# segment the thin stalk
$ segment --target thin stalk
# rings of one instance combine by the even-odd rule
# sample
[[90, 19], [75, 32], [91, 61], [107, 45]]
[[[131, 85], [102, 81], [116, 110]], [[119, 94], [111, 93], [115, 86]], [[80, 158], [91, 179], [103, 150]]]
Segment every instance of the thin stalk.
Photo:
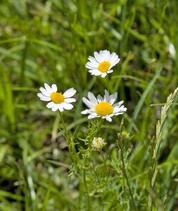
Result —
[[[91, 205], [89, 193], [88, 188], [86, 177], [86, 170], [84, 167], [83, 172], [83, 180], [85, 188], [85, 192], [87, 197], [87, 205], [88, 211], [92, 210], [91, 209]], [[86, 164], [86, 161], [85, 162]]]
[[101, 128], [103, 123], [103, 119], [100, 119], [98, 125], [98, 126], [95, 132], [94, 136], [97, 135], [97, 134]]
[[120, 149], [120, 152], [121, 166], [122, 164], [121, 168], [123, 175], [126, 180], [126, 184], [127, 184], [130, 197], [132, 202], [133, 208], [134, 210], [138, 210], [137, 209], [134, 199], [130, 185], [126, 169], [124, 158], [124, 154], [123, 147], [124, 145], [122, 133], [122, 128], [124, 123], [124, 119], [122, 119], [120, 127], [120, 131], [121, 131], [118, 136], [119, 139], [117, 143], [117, 147]]
[[120, 152], [121, 158], [122, 168], [121, 169], [124, 177], [125, 177], [129, 192], [131, 200], [132, 200], [132, 205], [133, 203], [134, 210], [137, 210], [135, 202], [133, 196], [129, 182], [129, 181], [126, 170], [126, 166], [125, 165], [123, 151], [121, 145], [120, 148]]
[[69, 132], [64, 121], [62, 113], [59, 111], [60, 118], [62, 123], [64, 132], [64, 136], [65, 136], [69, 151], [71, 156], [73, 160], [77, 160], [75, 159], [76, 151], [74, 141], [70, 131]]
[[65, 137], [67, 137], [67, 141], [67, 143], [69, 139], [68, 138], [69, 138], [67, 128], [65, 122], [64, 122], [62, 113], [59, 111], [59, 114], [63, 127]]
[[107, 166], [106, 162], [107, 162], [106, 158], [104, 156], [102, 151], [100, 151], [101, 157], [102, 157], [105, 168], [105, 170], [107, 170]]
[[20, 82], [20, 86], [23, 86], [24, 82], [25, 71], [26, 65], [27, 54], [28, 52], [29, 43], [30, 42], [26, 41], [25, 40], [24, 47], [22, 54], [21, 67]]

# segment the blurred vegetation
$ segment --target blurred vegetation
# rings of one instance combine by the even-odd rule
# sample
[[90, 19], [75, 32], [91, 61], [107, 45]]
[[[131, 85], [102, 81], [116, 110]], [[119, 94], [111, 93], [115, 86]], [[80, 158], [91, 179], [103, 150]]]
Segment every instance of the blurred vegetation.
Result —
[[[80, 163], [75, 166], [67, 148], [65, 140], [60, 131], [61, 124], [59, 116], [46, 108], [44, 103], [38, 99], [37, 94], [39, 88], [45, 82], [49, 84], [56, 83], [62, 91], [73, 86], [77, 91], [77, 100], [74, 111], [65, 111], [64, 118], [68, 129], [73, 132], [77, 126], [76, 138], [77, 142], [76, 147], [78, 151], [81, 146], [85, 146], [79, 137], [84, 137], [87, 130], [88, 120], [79, 113], [83, 110], [82, 98], [89, 91], [103, 95], [105, 87], [112, 93], [118, 91], [118, 100], [124, 100], [124, 105], [129, 109], [124, 116], [123, 130], [131, 135], [126, 145], [118, 150], [124, 150], [124, 157], [136, 205], [139, 210], [149, 210], [147, 200], [149, 193], [155, 200], [153, 210], [178, 210], [178, 204], [178, 111], [176, 101], [171, 105], [161, 132], [161, 142], [159, 152], [156, 158], [158, 172], [156, 178], [155, 193], [149, 192], [150, 170], [153, 161], [149, 152], [154, 151], [157, 121], [161, 118], [161, 109], [167, 98], [178, 86], [178, 60], [177, 56], [178, 42], [178, 4], [177, 0], [134, 0], [92, 0], [88, 1], [78, 0], [1, 0], [0, 9], [0, 147], [0, 210], [6, 211], [33, 210], [110, 210], [130, 210], [127, 203], [128, 193], [122, 186], [125, 182], [119, 169], [116, 145], [122, 117], [114, 117], [112, 124], [106, 122], [100, 131], [108, 143], [103, 150], [103, 154], [107, 160], [105, 168], [102, 163], [102, 154], [96, 152], [91, 155], [97, 167], [87, 166], [90, 196], [85, 197], [85, 191], [80, 180]], [[121, 59], [120, 63], [114, 68], [114, 72], [103, 79], [98, 77], [94, 78], [86, 71], [85, 64], [89, 55], [93, 55], [94, 51], [104, 50], [106, 49], [117, 53]], [[91, 198], [92, 207], [87, 207], [86, 197]], [[100, 181], [94, 180], [94, 174], [99, 174]]]

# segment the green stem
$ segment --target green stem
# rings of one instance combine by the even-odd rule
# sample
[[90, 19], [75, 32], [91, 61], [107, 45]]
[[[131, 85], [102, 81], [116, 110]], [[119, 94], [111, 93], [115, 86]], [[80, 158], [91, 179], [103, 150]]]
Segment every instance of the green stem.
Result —
[[125, 177], [129, 192], [131, 200], [132, 200], [132, 203], [134, 207], [134, 210], [137, 210], [136, 207], [135, 203], [131, 189], [129, 182], [129, 181], [126, 170], [124, 159], [122, 147], [120, 147], [121, 156], [122, 168], [121, 169], [124, 176]]
[[[91, 209], [91, 206], [89, 193], [88, 188], [86, 177], [86, 170], [84, 166], [83, 173], [83, 180], [85, 188], [85, 191], [87, 192], [85, 192], [87, 196], [87, 203], [88, 211], [92, 210]], [[85, 164], [86, 166], [86, 162], [85, 160]]]
[[60, 118], [62, 123], [64, 132], [64, 136], [65, 136], [69, 151], [71, 156], [74, 161], [75, 159], [76, 151], [74, 141], [70, 131], [69, 132], [64, 121], [62, 113], [59, 111]]
[[59, 115], [62, 123], [64, 132], [64, 135], [67, 139], [67, 143], [68, 141], [68, 137], [69, 139], [67, 128], [65, 122], [64, 122], [62, 113], [59, 111]]
[[20, 82], [20, 86], [23, 86], [24, 82], [24, 78], [26, 65], [26, 60], [28, 51], [29, 43], [28, 41], [25, 41], [24, 46], [23, 53], [22, 54], [21, 67]]
[[124, 177], [125, 177], [129, 192], [132, 203], [134, 210], [137, 210], [136, 206], [132, 192], [129, 181], [127, 174], [125, 163], [124, 158], [123, 145], [124, 147], [123, 136], [121, 135], [122, 133], [122, 128], [124, 123], [124, 119], [122, 119], [120, 126], [120, 132], [118, 136], [119, 140], [117, 142], [117, 146], [120, 150], [120, 155], [122, 167], [121, 169]]
[[[100, 119], [95, 132], [94, 136], [96, 136], [99, 131], [101, 128], [103, 123], [103, 119]], [[93, 138], [94, 138], [94, 137], [93, 136]]]
[[103, 161], [105, 168], [106, 172], [107, 170], [107, 166], [106, 161], [107, 161], [103, 154], [102, 150], [100, 153], [103, 160]]

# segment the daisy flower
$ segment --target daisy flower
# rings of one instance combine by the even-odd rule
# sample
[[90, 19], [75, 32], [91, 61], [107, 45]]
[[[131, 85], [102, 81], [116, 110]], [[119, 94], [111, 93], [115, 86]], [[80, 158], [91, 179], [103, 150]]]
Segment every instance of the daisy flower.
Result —
[[52, 84], [51, 88], [47, 83], [44, 83], [44, 87], [40, 87], [40, 89], [38, 89], [42, 92], [37, 94], [37, 95], [40, 99], [40, 100], [49, 102], [46, 106], [48, 109], [49, 107], [52, 111], [56, 111], [58, 110], [62, 112], [63, 112], [64, 109], [69, 110], [71, 110], [73, 107], [74, 106], [70, 103], [76, 102], [76, 100], [75, 98], [71, 98], [76, 92], [77, 91], [73, 88], [71, 88], [67, 90], [63, 93], [59, 92], [57, 92], [57, 88], [56, 84]]
[[105, 90], [105, 94], [103, 98], [99, 95], [98, 94], [97, 98], [90, 92], [88, 92], [88, 99], [84, 97], [83, 96], [83, 101], [89, 109], [87, 109], [81, 112], [83, 114], [89, 114], [88, 119], [92, 119], [95, 118], [100, 117], [103, 119], [105, 119], [110, 122], [112, 121], [112, 117], [115, 116], [122, 114], [128, 109], [122, 105], [123, 103], [123, 101], [116, 103], [115, 102], [117, 98], [117, 93], [110, 95], [109, 94], [107, 90]]
[[116, 65], [120, 60], [120, 59], [116, 53], [111, 53], [107, 50], [102, 50], [98, 52], [94, 52], [94, 57], [90, 56], [88, 58], [89, 62], [86, 63], [85, 67], [88, 68], [91, 75], [100, 76], [104, 78], [106, 75], [113, 72], [112, 67]]
[[104, 140], [105, 139], [103, 139], [100, 137], [94, 137], [94, 139], [92, 141], [92, 145], [93, 149], [98, 150], [96, 151], [100, 151], [106, 144]]

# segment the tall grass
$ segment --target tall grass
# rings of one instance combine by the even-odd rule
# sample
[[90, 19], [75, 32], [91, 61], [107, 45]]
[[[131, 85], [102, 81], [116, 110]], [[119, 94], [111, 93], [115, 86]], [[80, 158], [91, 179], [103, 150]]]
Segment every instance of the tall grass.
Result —
[[[177, 210], [178, 192], [177, 184], [178, 170], [178, 134], [177, 113], [178, 61], [177, 56], [178, 40], [177, 36], [178, 32], [177, 23], [178, 4], [176, 0], [169, 1], [125, 0], [110, 1], [56, 0], [37, 1], [27, 0], [2, 0], [0, 6], [0, 152], [0, 211], [39, 210], [105, 210]], [[118, 92], [118, 101], [123, 100], [128, 111], [122, 116], [116, 116], [111, 123], [95, 119], [91, 121], [80, 114], [85, 107], [82, 102], [82, 97], [86, 97], [88, 91], [103, 95], [105, 88], [111, 93]], [[61, 114], [48, 110], [37, 96], [39, 89], [44, 83], [57, 84], [58, 88], [63, 91], [70, 87], [74, 87], [77, 91], [74, 109]], [[114, 68], [114, 72], [105, 78], [91, 76], [85, 67], [88, 58], [93, 52], [105, 49], [115, 52], [120, 56], [121, 60]], [[93, 150], [92, 143], [93, 137], [102, 137], [106, 144], [101, 151]]]

